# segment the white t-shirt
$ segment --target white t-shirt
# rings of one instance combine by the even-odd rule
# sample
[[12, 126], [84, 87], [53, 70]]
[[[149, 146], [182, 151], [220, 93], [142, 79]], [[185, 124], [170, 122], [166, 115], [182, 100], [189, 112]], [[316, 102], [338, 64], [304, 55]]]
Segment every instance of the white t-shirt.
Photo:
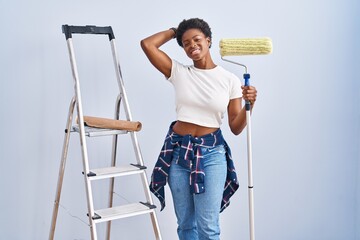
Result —
[[188, 122], [202, 126], [209, 127], [220, 128], [224, 114], [231, 99], [239, 98], [242, 96], [241, 83], [239, 78], [234, 74], [219, 66], [212, 69], [199, 69], [193, 66], [186, 66], [172, 59], [172, 64], [171, 75], [168, 79], [173, 85], [175, 89], [175, 97], [177, 120]]

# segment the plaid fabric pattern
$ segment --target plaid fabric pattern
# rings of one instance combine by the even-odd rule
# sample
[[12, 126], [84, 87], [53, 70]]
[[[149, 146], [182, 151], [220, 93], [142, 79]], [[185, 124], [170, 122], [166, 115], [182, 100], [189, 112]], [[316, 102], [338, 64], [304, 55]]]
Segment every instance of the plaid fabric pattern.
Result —
[[180, 147], [179, 158], [175, 159], [176, 163], [185, 168], [190, 170], [190, 179], [191, 193], [196, 194], [202, 194], [205, 190], [204, 183], [205, 175], [203, 169], [202, 156], [199, 147], [212, 147], [223, 144], [225, 146], [227, 165], [227, 177], [225, 182], [222, 202], [220, 212], [222, 212], [230, 203], [230, 197], [235, 193], [239, 186], [230, 149], [223, 137], [222, 133], [220, 129], [213, 133], [211, 133], [201, 137], [193, 137], [190, 135], [181, 136], [173, 132], [172, 128], [175, 122], [172, 122], [166, 137], [162, 148], [152, 173], [150, 187], [151, 192], [158, 198], [161, 204], [161, 210], [163, 210], [165, 206], [165, 193], [164, 188], [167, 182], [169, 172], [171, 163], [173, 157], [172, 155], [174, 147]]

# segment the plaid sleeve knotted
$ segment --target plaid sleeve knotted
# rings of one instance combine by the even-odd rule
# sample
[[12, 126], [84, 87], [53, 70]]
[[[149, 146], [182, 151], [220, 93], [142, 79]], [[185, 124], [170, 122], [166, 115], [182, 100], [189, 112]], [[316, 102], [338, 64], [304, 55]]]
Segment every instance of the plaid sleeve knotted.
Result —
[[230, 149], [224, 139], [220, 129], [213, 133], [211, 133], [201, 137], [193, 137], [190, 135], [181, 136], [172, 131], [172, 127], [175, 122], [173, 122], [170, 126], [169, 132], [168, 132], [151, 177], [150, 189], [160, 201], [161, 205], [161, 210], [163, 210], [165, 206], [165, 193], [164, 188], [167, 182], [171, 164], [173, 151], [175, 146], [180, 146], [179, 158], [176, 162], [181, 166], [190, 170], [191, 170], [190, 179], [191, 193], [196, 194], [202, 194], [205, 190], [204, 183], [205, 175], [202, 160], [201, 162], [202, 157], [201, 152], [198, 147], [200, 146], [207, 147], [213, 147], [221, 144], [225, 145], [227, 165], [227, 176], [224, 188], [223, 198], [220, 211], [221, 212], [230, 204], [229, 199], [235, 192], [239, 186], [232, 158]]
[[162, 148], [152, 173], [150, 186], [150, 190], [159, 200], [161, 204], [161, 210], [163, 210], [165, 206], [165, 193], [164, 189], [165, 185], [166, 185], [172, 159], [172, 154], [174, 147], [174, 146], [171, 140], [173, 136], [173, 135], [169, 130], [169, 132], [166, 137]]

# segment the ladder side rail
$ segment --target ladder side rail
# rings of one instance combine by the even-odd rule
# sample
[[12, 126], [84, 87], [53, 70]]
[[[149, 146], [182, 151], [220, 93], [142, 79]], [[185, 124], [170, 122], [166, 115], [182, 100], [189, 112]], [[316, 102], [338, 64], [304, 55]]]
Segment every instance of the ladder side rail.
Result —
[[[121, 72], [120, 64], [118, 60], [115, 39], [110, 40], [115, 69], [119, 87], [120, 93], [123, 99], [124, 108], [126, 116], [128, 121], [132, 121], [132, 118], [125, 89], [123, 80]], [[131, 131], [130, 133], [132, 141], [138, 164], [144, 167], [144, 163], [139, 143], [135, 132]], [[148, 187], [149, 185], [147, 178], [145, 170], [141, 175], [142, 183], [143, 183], [144, 191], [147, 200], [152, 206], [153, 204], [152, 197]], [[150, 214], [153, 225], [153, 229], [157, 240], [161, 240], [161, 236], [158, 221], [155, 212]]]
[[123, 100], [124, 108], [127, 120], [132, 122], [132, 118], [129, 105], [124, 86], [120, 65], [117, 54], [115, 39], [113, 39], [110, 41], [112, 53], [116, 75], [118, 83], [120, 93]]
[[[114, 39], [110, 41], [111, 43], [113, 58], [118, 82], [120, 93], [123, 99], [123, 104], [126, 116], [128, 121], [132, 121], [132, 118], [125, 89], [120, 66], [117, 55], [116, 44], [115, 46], [115, 41]], [[137, 163], [144, 167], [144, 163], [139, 143], [137, 137], [136, 133], [132, 130], [130, 133], [133, 144], [134, 150], [136, 155]], [[151, 194], [147, 187], [149, 186], [147, 178], [145, 171], [142, 175], [142, 179], [145, 192], [147, 201], [151, 204], [153, 204], [153, 200], [152, 199]]]
[[155, 236], [156, 240], [162, 240], [162, 237], [160, 233], [160, 229], [157, 217], [155, 211], [151, 213], [150, 214], [150, 215], [152, 223], [153, 229]]
[[[117, 166], [116, 165], [117, 151], [118, 140], [118, 136], [117, 134], [113, 136], [112, 148], [111, 165], [113, 167]], [[110, 180], [109, 191], [109, 199], [108, 206], [109, 208], [113, 207], [114, 186], [114, 178], [111, 178]], [[120, 107], [121, 101], [121, 97], [120, 93], [117, 97], [115, 105], [115, 110], [114, 119], [119, 120], [120, 116]], [[111, 221], [108, 221], [107, 223], [106, 238], [104, 239], [110, 240], [111, 228]]]
[[[144, 170], [141, 174], [141, 179], [143, 183], [144, 192], [148, 203], [152, 205], [154, 205], [154, 204], [148, 185], [149, 187], [149, 185], [146, 172]], [[150, 214], [151, 220], [152, 222], [153, 230], [157, 240], [162, 240], [161, 234], [160, 233], [160, 229], [156, 214], [155, 215], [155, 211], [151, 213]]]
[[97, 236], [96, 227], [93, 219], [94, 213], [94, 206], [92, 196], [92, 190], [90, 181], [87, 174], [89, 173], [89, 167], [87, 149], [85, 134], [84, 123], [84, 118], [83, 114], [81, 97], [80, 84], [77, 68], [75, 56], [73, 47], [72, 38], [68, 38], [67, 41], [70, 59], [73, 77], [74, 81], [74, 85], [76, 97], [76, 101], [78, 117], [78, 121], [80, 132], [79, 131], [82, 154], [83, 162], [84, 177], [86, 188], [88, 211], [91, 234], [91, 239], [96, 240]]
[[[149, 204], [154, 205], [153, 199], [152, 198], [151, 193], [148, 186], [149, 186], [147, 175], [145, 171], [144, 170], [141, 174], [141, 178], [144, 191], [146, 199]], [[150, 214], [154, 233], [157, 240], [162, 240], [161, 234], [160, 233], [160, 229], [156, 214], [155, 215], [155, 211], [151, 213]], [[140, 162], [143, 162], [142, 156], [137, 138], [135, 132], [130, 132], [136, 151], [138, 159], [140, 159]]]
[[[137, 159], [139, 164], [143, 166], [144, 161], [143, 158], [138, 140], [136, 133], [132, 131], [130, 133], [135, 151]], [[152, 206], [154, 203], [151, 194], [148, 187], [149, 185], [149, 184], [146, 172], [145, 171], [141, 173], [141, 177], [145, 195], [148, 203], [150, 203]]]
[[[114, 39], [110, 41], [112, 50], [113, 57], [115, 69], [118, 82], [120, 93], [122, 95], [124, 110], [128, 121], [132, 121], [132, 116], [130, 110], [129, 103], [128, 105], [128, 100], [125, 89], [120, 66], [117, 55], [116, 44], [115, 46], [115, 41]], [[141, 156], [141, 152], [140, 150], [138, 141], [135, 132], [130, 132], [133, 143], [134, 149], [136, 154], [137, 162], [142, 166], [144, 166], [144, 162]]]
[[71, 134], [70, 128], [71, 128], [74, 109], [75, 104], [76, 100], [74, 95], [70, 103], [67, 120], [63, 146], [61, 160], [58, 177], [57, 187], [54, 204], [52, 216], [51, 227], [50, 226], [49, 240], [53, 240], [54, 238], [55, 231], [58, 212], [59, 207], [62, 188], [63, 182], [64, 173], [65, 169], [69, 143], [70, 139], [70, 132]]

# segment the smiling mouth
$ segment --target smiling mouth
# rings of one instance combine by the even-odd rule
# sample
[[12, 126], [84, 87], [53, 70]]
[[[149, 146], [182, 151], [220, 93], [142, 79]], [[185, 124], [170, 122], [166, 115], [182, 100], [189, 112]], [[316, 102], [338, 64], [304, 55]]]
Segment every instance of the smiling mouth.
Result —
[[193, 55], [200, 53], [200, 49], [196, 48], [198, 49], [195, 49], [190, 52], [192, 56]]

